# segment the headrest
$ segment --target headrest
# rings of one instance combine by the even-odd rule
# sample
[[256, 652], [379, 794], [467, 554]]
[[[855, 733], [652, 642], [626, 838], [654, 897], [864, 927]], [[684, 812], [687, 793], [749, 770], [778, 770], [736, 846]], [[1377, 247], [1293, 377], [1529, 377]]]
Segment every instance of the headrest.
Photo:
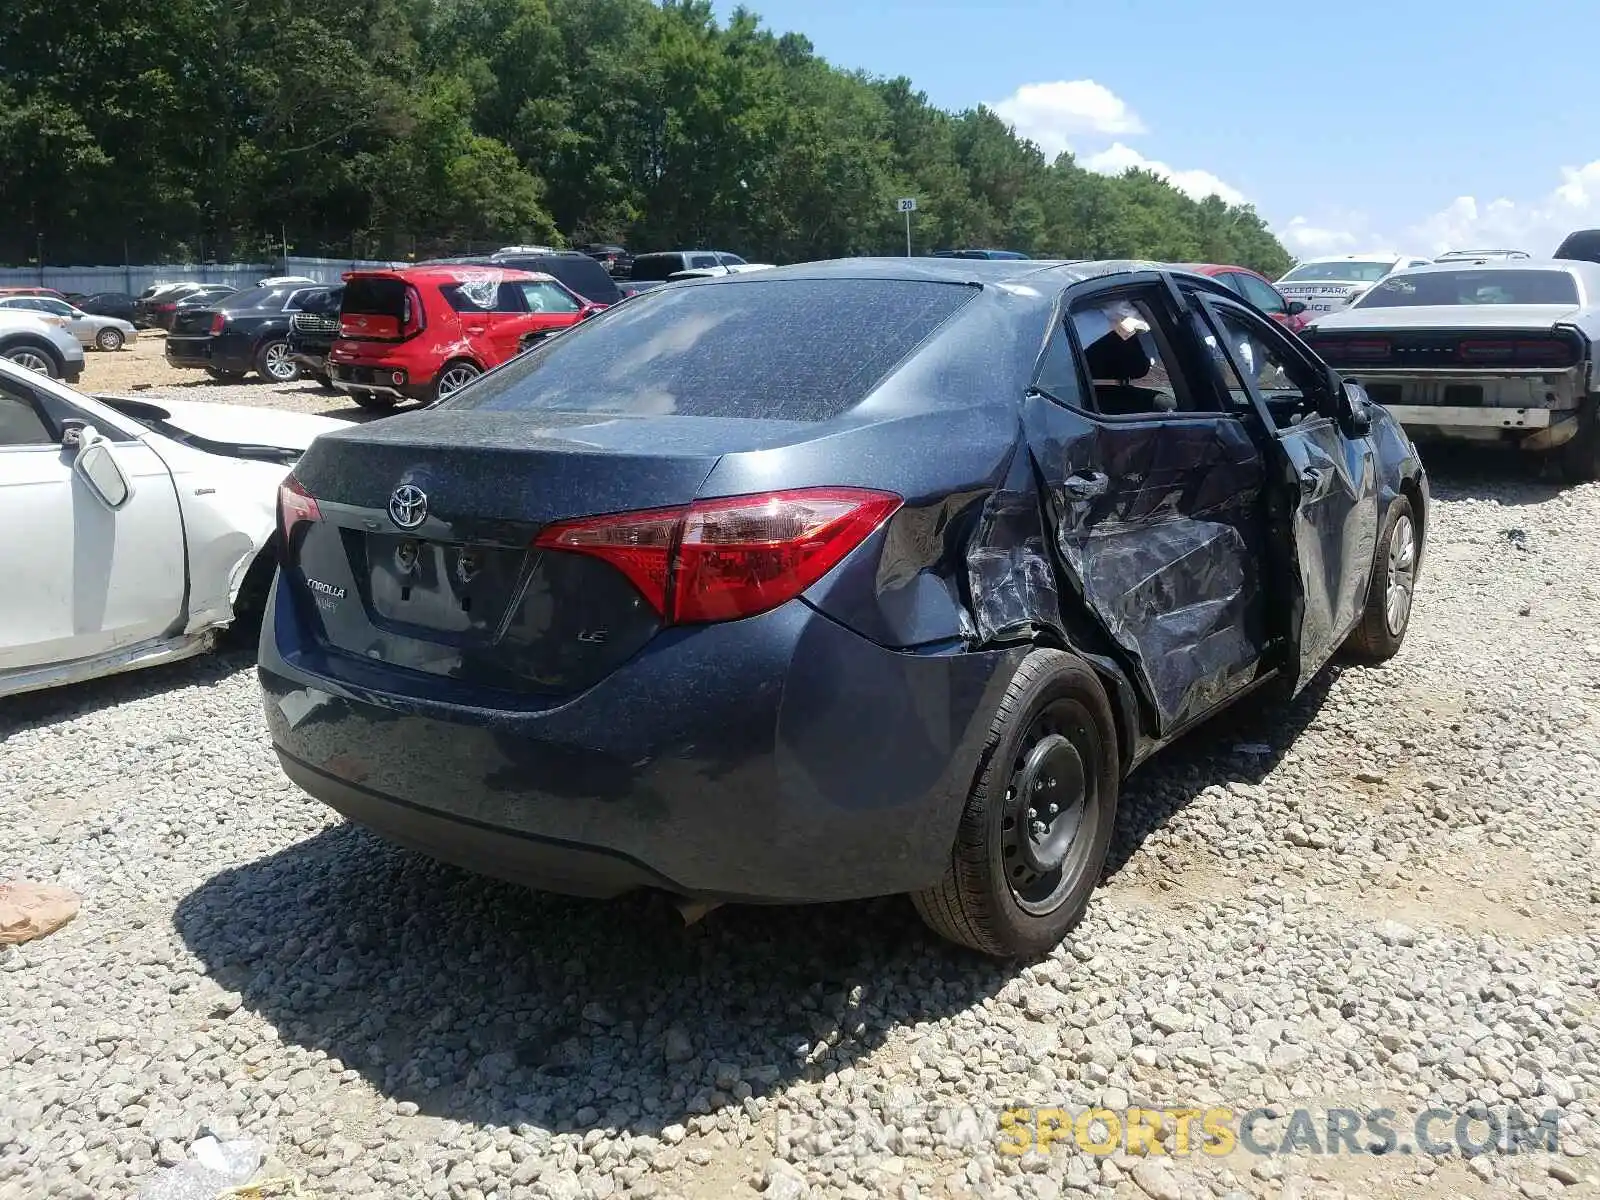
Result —
[[1113, 332], [1102, 337], [1086, 348], [1085, 357], [1092, 379], [1128, 381], [1144, 378], [1150, 371], [1152, 359], [1142, 343], [1142, 335], [1126, 339]]

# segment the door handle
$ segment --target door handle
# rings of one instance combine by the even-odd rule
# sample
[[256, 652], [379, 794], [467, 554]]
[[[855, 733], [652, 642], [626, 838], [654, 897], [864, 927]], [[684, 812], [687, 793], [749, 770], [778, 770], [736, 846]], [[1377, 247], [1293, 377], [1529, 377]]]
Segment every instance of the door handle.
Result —
[[1063, 481], [1063, 490], [1067, 495], [1077, 499], [1088, 499], [1104, 495], [1109, 487], [1109, 476], [1099, 472], [1087, 472], [1073, 474]]
[[465, 326], [466, 330], [469, 334], [480, 335], [486, 332], [486, 326]]

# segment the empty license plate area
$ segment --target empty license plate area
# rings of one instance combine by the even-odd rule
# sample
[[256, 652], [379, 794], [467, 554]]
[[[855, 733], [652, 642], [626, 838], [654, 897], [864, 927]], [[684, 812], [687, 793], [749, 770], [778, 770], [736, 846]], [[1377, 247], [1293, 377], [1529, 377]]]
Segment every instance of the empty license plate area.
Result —
[[442, 632], [493, 638], [511, 602], [519, 595], [527, 551], [440, 542], [406, 536], [368, 533], [364, 544], [370, 607], [376, 619]]

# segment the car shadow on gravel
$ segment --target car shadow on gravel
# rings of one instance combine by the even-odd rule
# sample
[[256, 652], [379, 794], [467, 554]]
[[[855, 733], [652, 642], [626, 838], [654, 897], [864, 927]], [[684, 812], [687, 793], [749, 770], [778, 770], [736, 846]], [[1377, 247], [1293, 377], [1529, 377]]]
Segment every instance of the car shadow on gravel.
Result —
[[215, 686], [241, 671], [252, 669], [257, 659], [253, 649], [219, 650], [171, 663], [0, 699], [0, 746], [15, 732], [93, 714], [122, 704], [175, 692], [182, 688]]
[[[667, 899], [643, 894], [603, 904], [543, 895], [462, 871], [387, 845], [356, 827], [342, 824], [260, 860], [218, 873], [178, 903], [175, 927], [213, 979], [292, 1043], [321, 1050], [359, 1072], [381, 1094], [430, 1116], [503, 1127], [529, 1121], [560, 1130], [591, 1126], [648, 1133], [740, 1100], [851, 1065], [883, 1045], [893, 1030], [961, 1014], [995, 996], [1020, 970], [949, 947], [925, 931], [904, 898], [807, 907], [727, 907], [687, 928]], [[1260, 780], [1310, 719], [1333, 680], [1327, 671], [1290, 709], [1243, 705], [1142, 768], [1128, 784], [1110, 871], [1120, 870], [1147, 837], [1210, 785]]]
[[1268, 691], [1247, 698], [1205, 722], [1141, 766], [1124, 783], [1119, 800], [1117, 827], [1103, 879], [1108, 879], [1127, 866], [1149, 838], [1209, 787], [1233, 784], [1259, 785], [1266, 779], [1312, 721], [1346, 667], [1336, 658], [1288, 705]]

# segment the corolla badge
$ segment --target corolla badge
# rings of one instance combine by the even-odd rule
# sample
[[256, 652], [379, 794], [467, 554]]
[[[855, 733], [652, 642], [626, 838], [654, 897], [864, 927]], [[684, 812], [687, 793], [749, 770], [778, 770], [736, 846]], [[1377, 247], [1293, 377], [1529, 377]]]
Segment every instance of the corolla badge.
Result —
[[388, 512], [395, 525], [403, 529], [414, 529], [423, 524], [427, 517], [427, 495], [420, 489], [413, 485], [405, 484], [395, 489], [391, 496], [388, 506]]

